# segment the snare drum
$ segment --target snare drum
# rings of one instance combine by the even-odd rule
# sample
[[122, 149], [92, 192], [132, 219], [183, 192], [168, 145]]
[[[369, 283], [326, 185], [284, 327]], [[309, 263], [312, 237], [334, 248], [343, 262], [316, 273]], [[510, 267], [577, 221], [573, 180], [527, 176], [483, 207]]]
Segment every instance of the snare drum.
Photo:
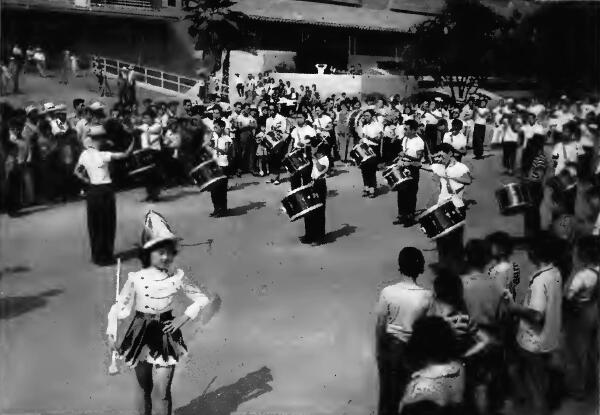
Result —
[[417, 217], [417, 221], [419, 222], [421, 229], [425, 234], [428, 237], [434, 240], [446, 235], [456, 229], [465, 225], [466, 214], [465, 214], [464, 210], [459, 209], [453, 199], [448, 200], [435, 205]]
[[295, 221], [303, 217], [309, 213], [319, 208], [324, 207], [319, 193], [314, 189], [312, 184], [308, 184], [291, 191], [282, 201], [283, 207], [290, 218], [290, 221]]
[[278, 154], [281, 149], [285, 144], [285, 141], [278, 138], [273, 132], [269, 132], [264, 136], [263, 144], [271, 154]]
[[365, 142], [361, 142], [352, 148], [350, 155], [355, 161], [359, 166], [370, 160], [374, 160], [376, 155], [372, 148]]
[[284, 158], [282, 162], [283, 166], [287, 169], [290, 174], [295, 174], [301, 172], [306, 169], [310, 167], [310, 162], [307, 157], [304, 149], [297, 149], [287, 154]]
[[396, 165], [392, 165], [387, 167], [383, 172], [383, 176], [387, 181], [389, 185], [391, 190], [396, 190], [397, 186], [409, 180], [413, 180], [412, 174], [410, 170], [406, 168], [402, 169]]
[[148, 172], [153, 169], [157, 168], [158, 151], [151, 149], [140, 149], [133, 152], [130, 157], [127, 161], [127, 168], [129, 176], [136, 176]]
[[191, 170], [189, 174], [195, 183], [199, 186], [201, 191], [210, 191], [219, 183], [227, 179], [222, 170], [215, 160], [211, 160], [203, 162]]
[[528, 188], [525, 184], [517, 183], [508, 183], [495, 192], [499, 207], [502, 215], [509, 215], [519, 213], [532, 206], [532, 198]]

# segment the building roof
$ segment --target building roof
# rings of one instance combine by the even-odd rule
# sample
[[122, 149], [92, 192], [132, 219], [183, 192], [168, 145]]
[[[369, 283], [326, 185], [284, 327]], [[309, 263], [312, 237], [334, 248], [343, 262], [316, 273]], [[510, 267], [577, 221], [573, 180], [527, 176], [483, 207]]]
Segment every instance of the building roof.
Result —
[[251, 18], [259, 20], [337, 27], [354, 28], [366, 30], [401, 32], [406, 32], [413, 26], [429, 18], [427, 15], [380, 10], [362, 7], [362, 8], [331, 4], [326, 4], [292, 0], [243, 0], [232, 6], [232, 10], [243, 12]]

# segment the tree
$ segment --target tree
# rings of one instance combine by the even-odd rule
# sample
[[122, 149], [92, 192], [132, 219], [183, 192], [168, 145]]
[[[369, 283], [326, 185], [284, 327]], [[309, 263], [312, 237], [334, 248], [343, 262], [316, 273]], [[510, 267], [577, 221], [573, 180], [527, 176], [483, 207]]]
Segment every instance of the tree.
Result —
[[464, 101], [478, 90], [482, 82], [493, 73], [499, 45], [507, 26], [507, 20], [476, 0], [447, 0], [441, 14], [410, 29], [411, 40], [403, 52], [402, 58], [407, 67], [407, 73], [419, 76], [432, 76], [435, 87], [449, 87], [452, 98], [457, 101]]
[[248, 38], [246, 32], [247, 17], [244, 13], [230, 10], [236, 3], [230, 0], [183, 0], [183, 9], [187, 14], [185, 19], [192, 21], [187, 33], [195, 40], [195, 50], [203, 50], [204, 62], [210, 74], [214, 76], [222, 67], [223, 71], [222, 85], [228, 85], [230, 51], [234, 48], [243, 47]]

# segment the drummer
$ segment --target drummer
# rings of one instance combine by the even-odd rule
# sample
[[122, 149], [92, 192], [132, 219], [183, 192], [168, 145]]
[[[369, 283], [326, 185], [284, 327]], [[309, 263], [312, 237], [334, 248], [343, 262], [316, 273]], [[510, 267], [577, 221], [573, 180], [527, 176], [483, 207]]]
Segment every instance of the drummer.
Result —
[[[311, 143], [315, 142], [317, 135], [313, 127], [312, 127], [306, 123], [306, 115], [300, 111], [296, 115], [296, 127], [292, 130], [291, 135], [293, 142], [293, 146], [294, 150], [301, 149], [305, 150], [307, 158], [312, 159]], [[290, 178], [290, 182], [292, 190], [302, 186], [310, 182], [310, 170], [308, 168], [300, 174], [292, 174]]]
[[376, 176], [377, 168], [377, 164], [380, 157], [380, 147], [383, 134], [383, 127], [375, 115], [374, 110], [368, 110], [363, 113], [363, 120], [361, 137], [361, 142], [366, 143], [372, 149], [375, 154], [374, 160], [362, 164], [360, 167], [362, 174], [364, 188], [363, 191], [363, 197], [376, 198], [377, 179]]
[[[449, 144], [443, 143], [438, 146], [436, 154], [437, 163], [432, 164], [432, 171], [434, 175], [440, 181], [440, 192], [437, 200], [438, 205], [450, 200], [452, 200], [456, 207], [464, 214], [466, 214], [466, 208], [463, 199], [465, 187], [472, 184], [473, 180], [469, 168], [464, 164], [456, 160], [454, 153], [454, 148]], [[463, 255], [463, 245], [464, 227], [460, 227], [445, 235], [436, 240], [438, 252], [438, 264], [452, 268], [461, 265], [457, 262]]]
[[325, 214], [327, 193], [326, 180], [326, 174], [329, 168], [329, 160], [328, 156], [330, 152], [329, 145], [323, 142], [316, 147], [312, 159], [312, 164], [311, 177], [313, 185], [313, 189], [318, 193], [323, 205], [323, 206], [309, 213], [304, 217], [305, 225], [305, 235], [299, 239], [303, 243], [311, 243], [312, 246], [317, 246], [324, 243], [325, 233], [325, 224], [326, 218]]
[[225, 132], [226, 124], [222, 119], [214, 120], [212, 138], [210, 144], [214, 151], [213, 155], [217, 163], [223, 170], [226, 175], [224, 180], [219, 181], [211, 190], [211, 199], [215, 210], [209, 215], [212, 217], [222, 217], [227, 215], [228, 211], [227, 206], [228, 174], [230, 174], [229, 168], [231, 155], [233, 147], [233, 141]]
[[[265, 121], [265, 133], [274, 132], [278, 139], [288, 141], [288, 136], [287, 119], [279, 113], [277, 105], [271, 104], [268, 107], [268, 115]], [[270, 182], [276, 185], [280, 184], [281, 163], [283, 156], [284, 156], [288, 146], [285, 145], [276, 151], [269, 154], [269, 158], [268, 163], [271, 170], [274, 175]]]
[[417, 134], [419, 126], [415, 120], [410, 119], [405, 122], [404, 138], [402, 140], [402, 150], [399, 155], [397, 165], [402, 170], [407, 169], [413, 179], [402, 182], [397, 188], [397, 196], [398, 218], [393, 223], [397, 225], [402, 224], [409, 227], [412, 224], [416, 206], [420, 173], [421, 161], [424, 154], [425, 146], [424, 140]]

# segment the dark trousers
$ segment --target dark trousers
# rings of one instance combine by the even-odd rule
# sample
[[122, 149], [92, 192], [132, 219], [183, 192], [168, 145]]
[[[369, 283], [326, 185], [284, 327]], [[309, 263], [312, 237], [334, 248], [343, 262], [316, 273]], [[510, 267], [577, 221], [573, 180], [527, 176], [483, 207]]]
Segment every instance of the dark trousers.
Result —
[[486, 126], [481, 124], [475, 124], [473, 132], [473, 152], [474, 156], [478, 158], [483, 156], [484, 148], [484, 143], [486, 130]]
[[549, 353], [532, 353], [519, 347], [518, 350], [518, 358], [519, 362], [518, 369], [520, 373], [518, 378], [523, 382], [522, 391], [527, 402], [536, 415], [549, 415], [551, 411], [550, 407], [552, 402], [556, 397], [552, 398], [551, 394], [553, 382], [553, 377], [557, 375], [552, 371], [550, 364], [551, 356]]
[[379, 374], [379, 392], [378, 415], [397, 415], [401, 398], [410, 379], [410, 369], [408, 360], [406, 354], [406, 344], [395, 338], [389, 335], [385, 335], [379, 342], [377, 353], [377, 363]]
[[311, 174], [312, 166], [309, 167], [311, 168], [307, 168], [300, 173], [296, 173], [290, 176], [290, 180], [291, 190], [294, 190], [302, 186], [306, 185], [312, 181]]
[[305, 225], [305, 236], [306, 240], [311, 242], [316, 241], [321, 241], [325, 236], [325, 226], [326, 218], [325, 214], [327, 190], [326, 181], [323, 177], [314, 181], [313, 187], [320, 197], [323, 202], [323, 206], [322, 207], [311, 212], [304, 217]]
[[417, 197], [420, 174], [420, 169], [417, 167], [412, 167], [407, 167], [411, 172], [413, 178], [412, 180], [408, 180], [398, 186], [397, 191], [397, 197], [398, 215], [399, 217], [406, 216], [413, 216], [416, 208]]
[[583, 181], [590, 181], [593, 173], [592, 169], [593, 155], [593, 148], [584, 147], [584, 153], [578, 157], [578, 178]]
[[463, 249], [464, 225], [454, 230], [448, 234], [441, 237], [436, 240], [438, 255], [438, 261], [439, 265], [448, 267], [454, 270], [458, 270], [463, 258]]
[[503, 167], [508, 170], [513, 170], [515, 169], [517, 149], [517, 142], [505, 142], [502, 144], [503, 150]]
[[244, 97], [244, 85], [242, 84], [237, 84], [236, 87], [237, 92], [239, 97], [241, 98]]
[[211, 198], [214, 208], [215, 213], [225, 213], [227, 210], [227, 198], [228, 180], [226, 179], [221, 181], [217, 184], [214, 187], [211, 191]]
[[282, 161], [287, 151], [288, 146], [286, 143], [278, 152], [274, 152], [270, 153], [268, 157], [268, 161], [271, 173], [273, 173], [277, 178], [280, 175], [282, 167]]
[[254, 139], [252, 136], [252, 131], [248, 130], [242, 130], [239, 134], [238, 144], [235, 153], [236, 157], [235, 166], [239, 172], [250, 172], [254, 171], [254, 163], [256, 148], [255, 149], [256, 144]]
[[541, 223], [540, 206], [544, 196], [544, 188], [542, 182], [526, 182], [531, 198], [532, 206], [524, 212], [524, 236], [529, 238], [535, 236], [541, 229]]
[[23, 203], [24, 174], [23, 173], [24, 169], [23, 165], [18, 165], [15, 163], [14, 167], [8, 172], [6, 182], [6, 208], [8, 213], [12, 215], [16, 214], [22, 207]]
[[373, 151], [375, 152], [376, 156], [370, 160], [364, 163], [360, 167], [364, 186], [371, 188], [377, 188], [377, 181], [376, 177], [377, 167], [380, 157], [379, 150], [379, 146], [370, 146]]
[[426, 157], [428, 157], [427, 149], [432, 152], [436, 152], [437, 142], [437, 125], [429, 124], [425, 125], [424, 138], [426, 144], [427, 144], [425, 154]]
[[92, 185], [88, 188], [86, 196], [87, 204], [87, 222], [91, 248], [92, 261], [97, 264], [102, 264], [111, 261], [113, 258], [115, 233], [116, 231], [116, 210], [115, 195], [111, 184], [104, 185]]

